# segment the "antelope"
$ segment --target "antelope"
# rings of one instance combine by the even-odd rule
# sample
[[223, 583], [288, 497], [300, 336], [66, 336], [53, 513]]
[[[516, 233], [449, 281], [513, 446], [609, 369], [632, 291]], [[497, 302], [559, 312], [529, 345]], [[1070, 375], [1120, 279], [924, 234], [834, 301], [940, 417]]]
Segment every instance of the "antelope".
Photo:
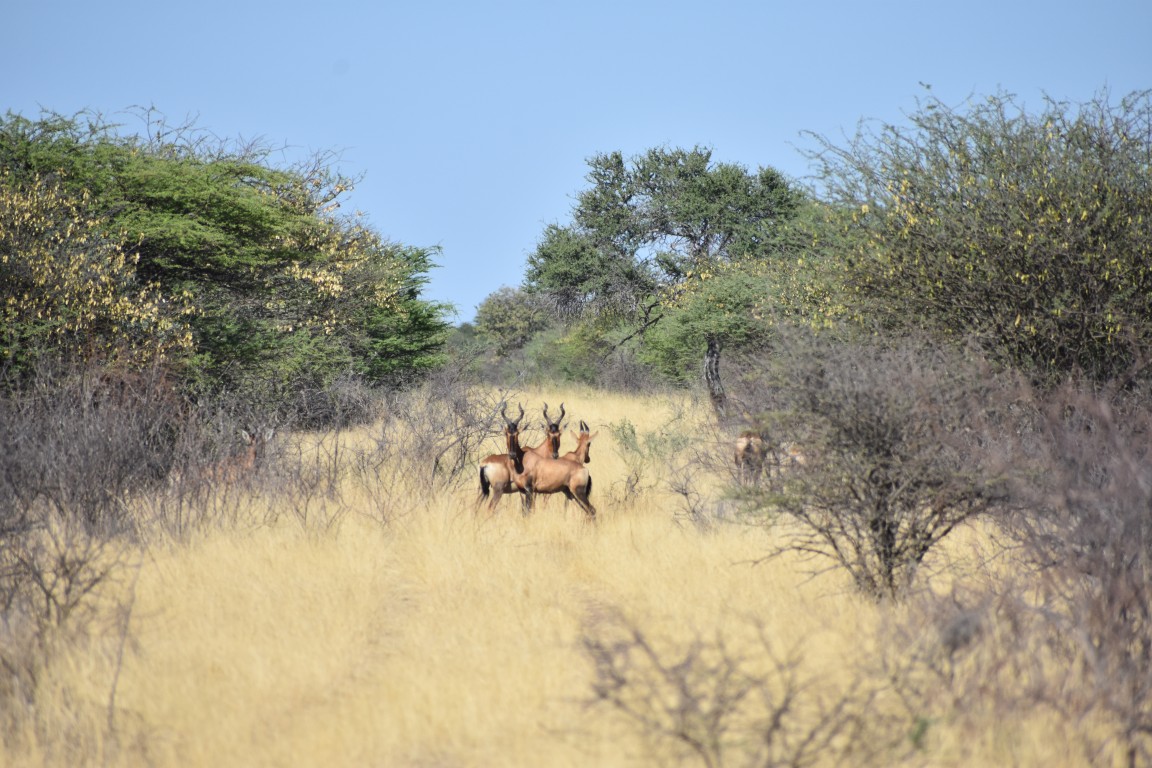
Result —
[[230, 486], [240, 483], [254, 472], [264, 456], [267, 445], [275, 435], [275, 428], [267, 428], [250, 433], [243, 428], [238, 432], [245, 446], [241, 452], [199, 468], [192, 467], [174, 470], [169, 477], [169, 486], [174, 489], [184, 487], [186, 482], [197, 484], [205, 482], [215, 485]]
[[491, 495], [488, 507], [489, 512], [493, 512], [503, 494], [517, 491], [524, 493], [523, 488], [517, 485], [514, 478], [525, 471], [524, 461], [526, 454], [519, 444], [519, 427], [524, 415], [524, 408], [519, 405], [519, 417], [513, 421], [506, 416], [506, 403], [501, 408], [501, 415], [505, 422], [504, 434], [506, 439], [507, 451], [501, 454], [493, 454], [481, 461], [479, 466], [480, 490], [476, 503], [478, 509], [483, 500]]
[[[543, 409], [544, 423], [546, 434], [545, 440], [538, 446], [526, 450], [526, 454], [536, 458], [547, 458], [554, 459], [558, 458], [560, 442], [562, 435], [561, 423], [565, 416], [564, 403], [560, 407], [560, 416], [555, 422], [549, 418], [548, 405], [545, 401]], [[535, 460], [531, 457], [529, 463]]]
[[768, 455], [768, 445], [762, 436], [753, 430], [746, 430], [736, 439], [734, 459], [738, 477], [741, 483], [748, 482], [758, 483], [762, 475]]
[[565, 454], [562, 458], [584, 464], [590, 463], [590, 457], [589, 453], [591, 441], [600, 433], [590, 434], [590, 429], [586, 422], [582, 420], [579, 423], [580, 430], [579, 434], [573, 433], [573, 435], [577, 440], [577, 448]]
[[592, 487], [592, 476], [581, 462], [565, 458], [556, 459], [540, 459], [515, 476], [515, 482], [527, 496], [526, 504], [529, 512], [534, 511], [536, 494], [546, 494], [561, 493], [569, 500], [576, 502], [584, 512], [588, 521], [595, 520], [596, 511], [589, 498]]
[[[577, 439], [577, 447], [559, 458], [575, 462], [578, 464], [585, 464], [590, 463], [590, 445], [592, 441], [599, 433], [591, 434], [589, 427], [585, 421], [579, 421], [580, 433], [570, 433]], [[565, 510], [567, 510], [568, 498], [565, 498]], [[545, 498], [542, 502], [547, 502]]]
[[275, 432], [274, 428], [267, 428], [251, 433], [241, 428], [240, 434], [245, 446], [242, 452], [229, 458], [216, 463], [209, 468], [208, 477], [215, 482], [227, 484], [234, 484], [251, 475], [259, 462], [263, 459], [267, 445], [274, 436]]

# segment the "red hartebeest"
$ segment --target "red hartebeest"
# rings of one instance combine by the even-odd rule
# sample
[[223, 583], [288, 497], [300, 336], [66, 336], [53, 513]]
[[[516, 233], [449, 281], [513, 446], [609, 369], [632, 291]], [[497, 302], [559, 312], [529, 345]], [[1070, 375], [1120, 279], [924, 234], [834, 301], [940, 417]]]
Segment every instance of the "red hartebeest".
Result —
[[506, 403], [500, 411], [505, 423], [504, 431], [507, 449], [505, 453], [491, 455], [481, 461], [479, 469], [480, 481], [480, 492], [477, 501], [477, 508], [492, 493], [488, 508], [492, 513], [503, 494], [517, 491], [524, 492], [516, 483], [514, 478], [524, 472], [525, 451], [521, 448], [519, 441], [520, 423], [524, 416], [524, 408], [519, 406], [519, 417], [513, 421], [506, 416]]
[[564, 403], [560, 407], [560, 416], [554, 421], [550, 418], [548, 405], [545, 401], [543, 409], [544, 425], [546, 436], [544, 442], [533, 448], [526, 449], [526, 455], [530, 454], [529, 463], [533, 462], [536, 458], [547, 458], [554, 459], [558, 458], [562, 430], [561, 423], [565, 416]]
[[582, 419], [579, 423], [580, 430], [579, 434], [572, 433], [577, 440], [577, 447], [572, 451], [565, 454], [562, 458], [584, 464], [590, 463], [590, 456], [589, 452], [591, 442], [599, 433], [590, 434], [590, 428]]
[[742, 483], [750, 482], [758, 483], [763, 473], [768, 456], [769, 448], [764, 438], [756, 432], [751, 430], [746, 430], [740, 434], [736, 441], [734, 458], [738, 480]]
[[524, 471], [516, 475], [515, 482], [527, 496], [526, 502], [529, 512], [534, 511], [536, 494], [545, 494], [562, 493], [568, 500], [575, 501], [585, 513], [586, 519], [590, 521], [595, 519], [596, 511], [589, 498], [592, 487], [592, 478], [583, 463], [565, 458], [557, 459], [540, 459], [530, 466], [525, 466]]
[[560, 416], [555, 422], [550, 418], [548, 403], [543, 403], [543, 410], [545, 437], [542, 443], [537, 446], [524, 449], [524, 462], [526, 467], [533, 466], [539, 459], [554, 459], [558, 457], [560, 442], [562, 434], [561, 423], [565, 415], [564, 403], [561, 403]]

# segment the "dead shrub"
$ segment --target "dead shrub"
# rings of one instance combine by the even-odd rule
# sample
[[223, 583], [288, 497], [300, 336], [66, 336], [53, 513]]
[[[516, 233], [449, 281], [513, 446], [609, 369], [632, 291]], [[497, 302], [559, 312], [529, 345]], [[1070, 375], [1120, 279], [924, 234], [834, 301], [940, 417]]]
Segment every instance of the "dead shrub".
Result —
[[1043, 618], [1042, 629], [1048, 647], [1059, 653], [1063, 675], [1054, 674], [1038, 697], [1061, 708], [1074, 721], [1095, 717], [1110, 723], [1110, 734], [1094, 748], [1118, 752], [1128, 766], [1152, 763], [1152, 439], [1152, 407], [1146, 396], [1132, 388], [1112, 388], [1097, 392], [1072, 382], [1046, 396], [1044, 403], [1044, 454], [1023, 491], [1031, 502], [1026, 511], [1007, 519], [1005, 526], [1030, 568]]
[[774, 480], [742, 492], [756, 511], [782, 513], [799, 525], [789, 527], [787, 548], [828, 560], [848, 570], [863, 593], [878, 598], [896, 598], [908, 589], [927, 554], [961, 524], [1010, 503], [1009, 483], [1018, 442], [1009, 406], [1015, 396], [1015, 379], [996, 375], [964, 353], [917, 339], [846, 341], [798, 332], [782, 335], [771, 355], [760, 360], [761, 370], [745, 378], [743, 400], [753, 431], [767, 436], [777, 459], [789, 445], [802, 457], [785, 467], [777, 460]]
[[801, 766], [838, 761], [865, 764], [891, 745], [872, 728], [878, 721], [867, 715], [873, 694], [856, 685], [847, 690], [834, 690], [803, 674], [798, 656], [780, 657], [774, 651], [765, 626], [752, 622], [752, 643], [729, 641], [722, 632], [677, 643], [648, 631], [611, 609], [588, 619], [581, 640], [582, 651], [592, 667], [592, 694], [586, 706], [608, 711], [621, 725], [644, 738], [654, 761], [689, 759], [706, 766]]

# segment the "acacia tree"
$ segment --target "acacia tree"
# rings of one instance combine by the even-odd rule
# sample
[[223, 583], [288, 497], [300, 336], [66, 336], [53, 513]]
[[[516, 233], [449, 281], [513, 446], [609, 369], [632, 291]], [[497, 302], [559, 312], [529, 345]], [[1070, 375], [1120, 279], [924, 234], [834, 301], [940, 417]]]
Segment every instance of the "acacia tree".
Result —
[[[711, 150], [698, 147], [691, 150], [658, 148], [627, 160], [618, 152], [597, 155], [589, 161], [591, 187], [579, 195], [570, 226], [550, 226], [534, 254], [529, 259], [525, 285], [530, 289], [547, 293], [567, 308], [616, 311], [642, 333], [675, 309], [696, 283], [711, 276], [719, 267], [742, 258], [763, 257], [771, 253], [781, 225], [793, 216], [802, 198], [776, 170], [763, 167], [753, 174], [738, 164], [712, 162]], [[718, 375], [720, 354], [727, 337], [722, 330], [704, 334], [698, 354], [704, 356], [706, 375], [717, 409], [723, 414], [724, 398]]]
[[1075, 105], [1046, 100], [1042, 109], [1032, 114], [1011, 95], [999, 94], [955, 109], [934, 98], [925, 99], [904, 125], [864, 126], [845, 147], [815, 136], [820, 148], [810, 154], [823, 176], [828, 199], [853, 211], [854, 224], [865, 236], [856, 240], [851, 279], [873, 315], [885, 323], [903, 328], [920, 325], [950, 335], [977, 338], [995, 357], [1030, 370], [1039, 381], [1049, 381], [1070, 370], [1080, 370], [1099, 382], [1129, 371], [1152, 340], [1152, 173], [1152, 91], [1134, 93], [1113, 104], [1105, 92], [1088, 103]]
[[549, 318], [537, 296], [528, 294], [521, 290], [504, 286], [484, 299], [477, 309], [475, 324], [477, 329], [495, 348], [498, 354], [503, 355], [522, 347], [538, 332], [549, 325]]
[[155, 286], [164, 301], [190, 305], [191, 352], [182, 358], [181, 374], [195, 390], [244, 392], [263, 403], [287, 399], [297, 387], [321, 387], [350, 370], [375, 382], [432, 365], [447, 333], [442, 306], [419, 298], [434, 251], [387, 242], [359, 216], [341, 216], [338, 208], [354, 181], [332, 170], [331, 157], [322, 155], [286, 169], [271, 164], [271, 149], [257, 145], [237, 146], [205, 140], [205, 134], [189, 127], [169, 127], [149, 114], [146, 136], [122, 135], [99, 117], [67, 118], [49, 115], [36, 122], [10, 114], [0, 122], [0, 162], [10, 173], [5, 183], [29, 185], [42, 178], [79, 197], [83, 189], [86, 214], [100, 220], [105, 233], [130, 243], [137, 281]]

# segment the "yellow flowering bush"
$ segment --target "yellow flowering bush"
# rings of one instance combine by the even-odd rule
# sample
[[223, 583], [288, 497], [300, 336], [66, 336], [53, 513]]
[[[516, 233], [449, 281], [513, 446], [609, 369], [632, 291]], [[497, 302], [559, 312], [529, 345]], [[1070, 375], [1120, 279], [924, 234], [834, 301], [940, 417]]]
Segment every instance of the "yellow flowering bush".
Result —
[[141, 285], [136, 279], [137, 256], [108, 236], [103, 222], [88, 215], [89, 199], [73, 197], [56, 185], [38, 178], [25, 185], [12, 184], [8, 170], [0, 171], [0, 343], [0, 364], [18, 363], [50, 347], [74, 359], [137, 366], [183, 354], [191, 348], [191, 338], [178, 297], [162, 297], [153, 285]]
[[859, 300], [885, 324], [931, 328], [944, 334], [978, 339], [991, 354], [1031, 371], [1038, 381], [1054, 380], [1073, 370], [1102, 381], [1125, 373], [1145, 358], [1152, 340], [1152, 179], [1148, 159], [1152, 152], [1152, 103], [1147, 92], [1130, 95], [1114, 105], [1104, 94], [1081, 106], [1049, 101], [1039, 114], [1030, 114], [1010, 96], [999, 95], [955, 109], [931, 99], [910, 117], [910, 127], [885, 126], [878, 132], [862, 131], [847, 148], [825, 143], [819, 155], [831, 200], [852, 214], [847, 226], [860, 233], [850, 254], [850, 278]]

